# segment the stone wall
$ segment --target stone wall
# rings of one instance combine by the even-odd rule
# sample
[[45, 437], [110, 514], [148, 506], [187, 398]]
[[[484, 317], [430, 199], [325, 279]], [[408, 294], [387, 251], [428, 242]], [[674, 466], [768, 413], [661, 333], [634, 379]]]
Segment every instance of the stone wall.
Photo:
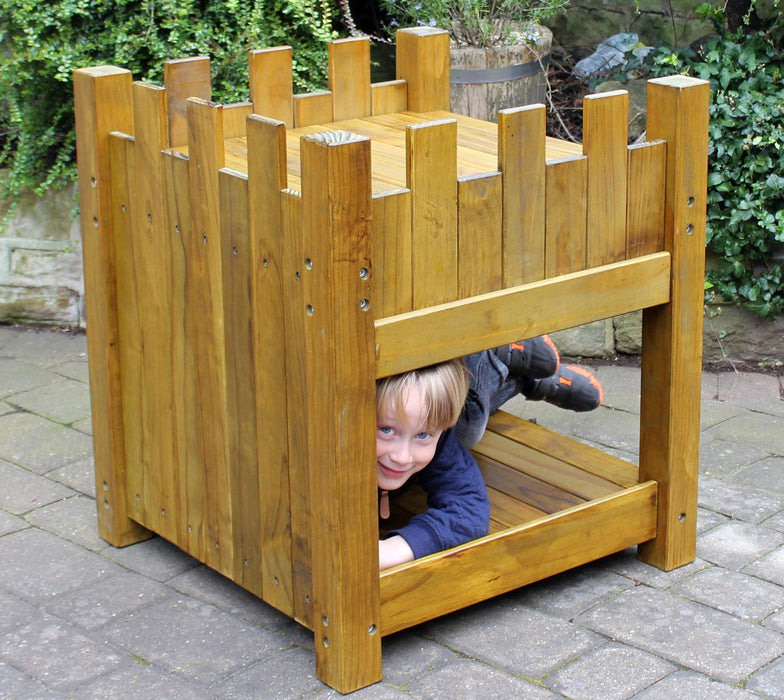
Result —
[[[83, 294], [84, 290], [81, 257], [81, 241], [78, 218], [75, 213], [75, 186], [40, 198], [31, 193], [25, 195], [8, 223], [0, 232], [0, 323], [63, 325], [71, 327], [84, 325]], [[0, 201], [0, 221], [6, 216], [7, 207]]]

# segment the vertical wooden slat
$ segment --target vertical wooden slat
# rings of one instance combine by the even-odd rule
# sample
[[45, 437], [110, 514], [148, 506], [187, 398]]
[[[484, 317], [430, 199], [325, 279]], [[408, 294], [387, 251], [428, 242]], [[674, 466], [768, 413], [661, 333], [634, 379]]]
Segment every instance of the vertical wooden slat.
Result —
[[500, 172], [458, 179], [458, 220], [459, 296], [462, 298], [500, 289], [503, 284], [502, 180]]
[[246, 118], [254, 111], [251, 102], [243, 102], [223, 106], [224, 138], [228, 139], [241, 138], [246, 137]]
[[140, 482], [134, 488], [141, 497], [145, 524], [168, 539], [175, 540], [179, 515], [179, 480], [174, 457], [173, 398], [171, 380], [171, 282], [170, 273], [171, 243], [166, 229], [163, 203], [164, 189], [161, 152], [168, 147], [166, 91], [160, 87], [138, 82], [133, 85], [135, 137], [135, 175], [133, 185], [134, 203], [132, 217], [137, 299], [141, 312], [141, 383], [140, 387], [141, 433], [135, 437], [141, 444]]
[[303, 127], [318, 124], [327, 124], [331, 122], [333, 109], [332, 103], [333, 99], [332, 93], [328, 91], [322, 91], [318, 92], [308, 93], [294, 95], [293, 102], [294, 123], [295, 127]]
[[630, 146], [628, 152], [628, 186], [626, 258], [631, 258], [663, 250], [664, 238], [665, 170], [666, 162], [666, 145], [663, 141]]
[[293, 598], [289, 472], [286, 382], [286, 351], [284, 317], [283, 258], [284, 224], [282, 213], [281, 192], [287, 185], [286, 156], [286, 131], [284, 123], [253, 115], [247, 123], [250, 250], [251, 262], [255, 341], [255, 383], [257, 400], [258, 480], [259, 507], [261, 512], [261, 577], [265, 600], [287, 614], [293, 615]]
[[272, 48], [253, 50], [248, 53], [249, 67], [249, 89], [254, 112], [269, 118], [281, 121], [288, 127], [293, 127], [293, 93], [292, 50], [290, 45]]
[[328, 45], [328, 64], [329, 88], [333, 95], [333, 121], [367, 117], [371, 114], [370, 77], [370, 40], [366, 37], [353, 37], [348, 39], [333, 40]]
[[444, 30], [428, 27], [399, 29], [396, 33], [396, 78], [407, 81], [408, 110], [419, 112], [439, 110], [449, 110], [450, 100], [450, 75], [449, 34]]
[[373, 198], [373, 209], [372, 222], [374, 253], [372, 273], [374, 277], [375, 289], [375, 316], [379, 318], [409, 311], [413, 309], [412, 261], [411, 193], [407, 189]]
[[504, 110], [498, 112], [498, 167], [503, 176], [503, 249], [504, 285], [508, 287], [543, 279], [545, 274], [545, 112], [541, 104]]
[[196, 353], [197, 409], [200, 454], [205, 472], [203, 536], [206, 564], [229, 576], [232, 566], [231, 508], [227, 447], [226, 386], [226, 362], [223, 330], [222, 247], [220, 241], [218, 171], [224, 166], [223, 131], [221, 107], [198, 99], [188, 99], [189, 183], [193, 230], [191, 243], [193, 271], [190, 280], [195, 288], [191, 301], [194, 305], [188, 342], [193, 344]]
[[586, 250], [587, 165], [585, 156], [571, 158], [548, 162], [546, 166], [546, 272], [548, 278], [585, 269]]
[[349, 134], [337, 139], [318, 134], [301, 141], [305, 248], [310, 264], [303, 273], [306, 306], [305, 331], [309, 448], [313, 458], [310, 472], [313, 516], [313, 565], [314, 615], [317, 674], [321, 680], [345, 694], [381, 679], [375, 448], [375, 364], [372, 301], [372, 277], [367, 274], [371, 258], [370, 215], [371, 211], [370, 140]]
[[628, 111], [628, 93], [624, 91], [614, 91], [585, 97], [583, 104], [584, 126], [584, 139], [583, 152], [588, 158], [588, 240], [587, 261], [589, 266], [596, 266], [624, 259], [626, 247], [626, 214]]
[[396, 80], [379, 83], [371, 84], [371, 112], [373, 116], [398, 112], [405, 111], [407, 107], [407, 85], [406, 81], [400, 80]]
[[416, 253], [413, 257], [413, 300], [415, 309], [452, 300], [458, 295], [457, 219], [457, 154], [456, 145], [457, 127], [455, 119], [445, 120], [409, 125], [406, 130], [406, 150], [407, 185], [411, 192], [413, 242], [416, 246]]
[[683, 76], [649, 80], [647, 128], [651, 140], [662, 139], [667, 143], [665, 211], [665, 248], [672, 254], [671, 303], [644, 310], [643, 316], [643, 348], [641, 381], [640, 480], [653, 479], [659, 484], [657, 538], [640, 546], [638, 553], [644, 561], [668, 570], [692, 561], [695, 555], [700, 416], [702, 330], [707, 180], [709, 82]]
[[86, 315], [88, 324], [87, 341], [90, 360], [89, 366], [98, 525], [100, 536], [115, 546], [123, 546], [150, 537], [149, 533], [129, 518], [126, 497], [126, 475], [122, 415], [122, 389], [117, 326], [116, 285], [112, 225], [112, 194], [110, 177], [109, 134], [114, 131], [133, 134], [133, 121], [131, 105], [131, 75], [129, 71], [109, 66], [76, 70], [74, 74], [74, 88], [78, 175], [80, 196], [82, 249], [84, 262]]
[[211, 98], [210, 60], [206, 57], [195, 57], [191, 58], [175, 59], [164, 61], [164, 81], [168, 102], [169, 130], [169, 141], [172, 147], [182, 146], [188, 143], [187, 99], [194, 97], [208, 102]]
[[193, 513], [189, 506], [195, 502], [197, 506], [195, 513], [197, 523], [201, 522], [204, 477], [198, 453], [199, 434], [197, 427], [196, 357], [194, 349], [188, 342], [188, 324], [192, 322], [192, 315], [200, 311], [187, 301], [194, 285], [189, 284], [190, 266], [188, 246], [192, 236], [188, 182], [188, 158], [171, 150], [163, 155], [163, 167], [165, 198], [165, 225], [170, 244], [171, 258], [170, 267], [172, 296], [171, 319], [171, 358], [172, 412], [174, 460], [178, 467], [179, 491], [178, 544], [196, 558], [203, 560], [204, 556], [201, 528], [193, 526]]
[[230, 477], [231, 513], [233, 544], [233, 563], [232, 580], [259, 596], [263, 595], [261, 573], [261, 517], [259, 497], [256, 408], [258, 404], [255, 385], [254, 338], [256, 320], [253, 315], [254, 283], [248, 224], [248, 176], [224, 169], [219, 173], [222, 259], [223, 266], [227, 404], [228, 450]]
[[307, 433], [310, 417], [306, 396], [310, 390], [305, 373], [305, 359], [304, 332], [306, 318], [304, 311], [306, 305], [302, 277], [305, 267], [305, 255], [302, 234], [303, 206], [302, 197], [288, 190], [282, 194], [281, 209], [283, 239], [282, 262], [284, 298], [286, 397], [288, 442], [293, 574], [293, 607], [296, 619], [309, 628], [313, 629], [312, 551], [315, 544], [311, 538], [311, 520], [313, 516], [311, 505], [311, 486], [309, 478], [311, 461]]

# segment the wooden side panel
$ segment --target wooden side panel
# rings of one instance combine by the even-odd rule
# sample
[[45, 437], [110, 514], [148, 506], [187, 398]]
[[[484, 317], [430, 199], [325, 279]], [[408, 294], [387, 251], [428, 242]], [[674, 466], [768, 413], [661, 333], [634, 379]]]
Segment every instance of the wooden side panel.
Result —
[[370, 217], [371, 211], [370, 140], [347, 134], [344, 140], [326, 139], [321, 134], [302, 139], [302, 163], [305, 249], [308, 262], [303, 273], [306, 306], [305, 335], [309, 450], [315, 459], [310, 472], [313, 515], [313, 589], [317, 673], [320, 679], [344, 694], [381, 679], [381, 651], [379, 625], [377, 518], [374, 427], [375, 423], [375, 375], [372, 301], [372, 279], [361, 272], [370, 268]]
[[[394, 374], [513, 341], [583, 324], [598, 318], [611, 317], [649, 306], [666, 303], [669, 299], [670, 260], [668, 253], [660, 253], [530, 284], [507, 289], [376, 321], [377, 369], [380, 377]], [[618, 290], [633, 288], [636, 294], [619, 294]]]
[[656, 530], [656, 483], [647, 482], [621, 492], [585, 503], [518, 527], [502, 531], [459, 547], [381, 572], [382, 632], [386, 635], [591, 561], [649, 539]]
[[333, 95], [333, 121], [366, 117], [371, 114], [370, 77], [370, 42], [368, 37], [354, 37], [331, 41], [328, 46], [328, 62], [329, 88]]
[[190, 265], [193, 288], [189, 344], [193, 347], [196, 355], [197, 411], [200, 457], [205, 476], [202, 530], [205, 563], [223, 574], [232, 575], [231, 497], [229, 481], [226, 368], [222, 271], [222, 251], [219, 212], [218, 170], [224, 166], [222, 107], [192, 98], [188, 102], [189, 185], [193, 228], [192, 232]]
[[261, 519], [258, 468], [256, 408], [258, 401], [256, 395], [254, 349], [253, 277], [248, 222], [248, 184], [246, 176], [223, 169], [219, 176], [225, 336], [227, 403], [227, 437], [230, 483], [231, 526], [233, 559], [232, 580], [259, 596], [263, 595], [261, 572]]
[[333, 103], [333, 97], [331, 92], [327, 91], [316, 92], [294, 95], [293, 102], [294, 120], [295, 128], [304, 127], [319, 124], [327, 124], [332, 121]]
[[450, 102], [450, 82], [449, 34], [444, 30], [428, 27], [417, 27], [398, 30], [396, 34], [396, 78], [407, 82], [408, 110], [418, 112], [441, 110], [449, 111]]
[[627, 258], [643, 255], [663, 250], [664, 241], [666, 142], [652, 142], [629, 147], [628, 154]]
[[551, 277], [585, 269], [586, 265], [587, 160], [584, 156], [549, 162], [546, 167], [546, 276]]
[[290, 46], [282, 46], [273, 48], [250, 50], [248, 54], [249, 68], [249, 90], [254, 112], [269, 118], [283, 122], [287, 127], [293, 127], [293, 89], [292, 50]]
[[406, 81], [400, 80], [395, 80], [379, 83], [371, 84], [371, 112], [373, 116], [405, 111], [407, 108], [407, 85]]
[[167, 538], [176, 541], [179, 517], [179, 481], [175, 456], [171, 374], [171, 339], [172, 292], [170, 271], [171, 249], [164, 213], [164, 190], [161, 151], [168, 147], [168, 128], [166, 110], [166, 92], [162, 88], [138, 82], [133, 85], [135, 136], [132, 220], [137, 303], [139, 307], [140, 355], [139, 359], [140, 383], [131, 390], [140, 419], [140, 432], [129, 435], [126, 441], [130, 449], [139, 449], [140, 461], [129, 484], [142, 523]]
[[109, 66], [74, 71], [74, 86], [77, 157], [81, 215], [81, 233], [84, 263], [86, 315], [88, 320], [87, 342], [90, 359], [89, 368], [99, 536], [116, 546], [126, 546], [151, 535], [131, 519], [128, 512], [122, 412], [122, 386], [117, 319], [113, 208], [118, 205], [113, 198], [108, 135], [114, 131], [133, 134], [133, 118], [131, 104], [131, 75], [129, 71]]
[[458, 224], [459, 294], [461, 298], [492, 291], [502, 288], [503, 284], [502, 179], [500, 173], [491, 174], [462, 179], [458, 180]]
[[168, 60], [164, 62], [164, 82], [168, 103], [169, 129], [169, 141], [172, 147], [185, 146], [188, 142], [187, 100], [192, 97], [207, 101], [211, 100], [210, 60], [206, 57], [187, 58]]
[[590, 267], [624, 259], [626, 247], [626, 211], [628, 116], [628, 94], [625, 90], [586, 96], [583, 103], [584, 133], [583, 151], [588, 158], [588, 236], [587, 262]]
[[545, 274], [545, 110], [541, 105], [498, 111], [498, 168], [503, 173], [504, 183], [503, 188], [504, 286], [512, 286], [543, 279]]
[[412, 261], [411, 193], [407, 189], [373, 198], [372, 224], [374, 252], [372, 273], [374, 277], [375, 291], [374, 302], [375, 316], [382, 317], [410, 311], [413, 307]]
[[456, 299], [458, 294], [457, 205], [457, 125], [453, 119], [440, 121], [409, 125], [406, 131], [406, 150], [407, 184], [411, 192], [413, 244], [416, 252], [413, 258], [413, 302], [416, 309]]
[[224, 135], [225, 139], [244, 138], [246, 135], [246, 120], [253, 110], [251, 102], [244, 102], [223, 106]]
[[289, 470], [286, 383], [286, 354], [284, 314], [283, 267], [283, 221], [280, 192], [286, 187], [286, 132], [284, 123], [254, 116], [248, 120], [248, 166], [250, 246], [254, 316], [256, 401], [259, 506], [261, 514], [260, 540], [262, 585], [265, 601], [293, 617], [293, 595], [291, 537], [291, 511], [289, 491]]
[[639, 550], [641, 559], [667, 570], [691, 562], [695, 556], [700, 409], [705, 230], [706, 220], [709, 86], [707, 81], [678, 76], [649, 82], [648, 105], [648, 134], [651, 139], [664, 139], [667, 143], [665, 213], [665, 248], [672, 253], [672, 287], [670, 304], [645, 311], [643, 315], [643, 336], [640, 465], [641, 478], [653, 478], [659, 483], [659, 513], [656, 539]]

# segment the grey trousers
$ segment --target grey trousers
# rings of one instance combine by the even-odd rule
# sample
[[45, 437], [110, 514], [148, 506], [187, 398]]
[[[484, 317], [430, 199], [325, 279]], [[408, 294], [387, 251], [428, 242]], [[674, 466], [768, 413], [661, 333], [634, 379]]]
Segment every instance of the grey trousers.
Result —
[[470, 386], [466, 402], [455, 429], [456, 434], [461, 443], [468, 448], [476, 444], [484, 434], [490, 414], [521, 391], [521, 384], [517, 379], [510, 377], [508, 368], [498, 358], [493, 351], [488, 350], [464, 357], [470, 376]]

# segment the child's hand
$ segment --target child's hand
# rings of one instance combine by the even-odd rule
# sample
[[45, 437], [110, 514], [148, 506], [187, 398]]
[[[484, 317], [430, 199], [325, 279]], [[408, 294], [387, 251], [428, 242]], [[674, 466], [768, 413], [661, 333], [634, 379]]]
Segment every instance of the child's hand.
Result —
[[379, 567], [381, 570], [410, 561], [414, 560], [414, 554], [411, 548], [403, 537], [396, 535], [387, 539], [379, 541]]

